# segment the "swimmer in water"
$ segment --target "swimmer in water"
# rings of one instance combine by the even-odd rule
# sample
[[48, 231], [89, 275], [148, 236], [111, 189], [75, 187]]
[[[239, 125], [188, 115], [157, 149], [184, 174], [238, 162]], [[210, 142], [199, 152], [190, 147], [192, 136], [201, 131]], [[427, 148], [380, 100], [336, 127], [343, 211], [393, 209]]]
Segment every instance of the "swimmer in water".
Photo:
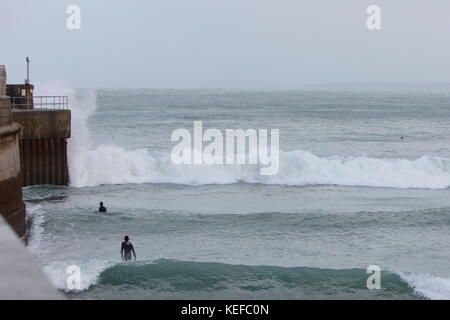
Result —
[[129, 241], [129, 237], [127, 236], [124, 237], [124, 242], [122, 242], [121, 249], [121, 256], [123, 261], [127, 261], [131, 260], [132, 256], [131, 253], [133, 254], [134, 258], [134, 260], [136, 260], [136, 256], [135, 251], [133, 246]]
[[100, 202], [99, 212], [107, 212], [107, 210], [105, 206], [104, 208], [103, 202]]

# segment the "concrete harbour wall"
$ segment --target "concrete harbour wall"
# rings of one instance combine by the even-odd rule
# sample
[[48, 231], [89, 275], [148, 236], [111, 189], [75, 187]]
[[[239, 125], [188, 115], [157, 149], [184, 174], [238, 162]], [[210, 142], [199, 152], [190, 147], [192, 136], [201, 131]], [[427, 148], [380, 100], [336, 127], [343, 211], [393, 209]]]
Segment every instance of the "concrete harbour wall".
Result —
[[16, 232], [21, 237], [25, 231], [25, 206], [22, 200], [22, 178], [20, 162], [20, 151], [19, 142], [20, 126], [12, 121], [10, 98], [3, 95], [6, 94], [6, 72], [4, 66], [0, 66], [0, 196], [0, 213]]
[[70, 136], [71, 132], [71, 112], [68, 110], [35, 110], [18, 110], [12, 112], [12, 119], [21, 125], [22, 131], [20, 138], [20, 146], [21, 164], [23, 175], [23, 186], [40, 185], [68, 185], [69, 181], [67, 154], [67, 140]]
[[10, 97], [6, 95], [6, 73], [4, 65], [0, 65], [0, 300], [44, 300], [64, 299], [61, 293], [56, 290], [49, 282], [25, 247], [20, 237], [24, 235], [26, 214], [25, 205], [22, 199], [22, 167], [23, 159], [21, 155], [23, 148], [22, 138], [25, 131], [20, 124], [13, 122]]

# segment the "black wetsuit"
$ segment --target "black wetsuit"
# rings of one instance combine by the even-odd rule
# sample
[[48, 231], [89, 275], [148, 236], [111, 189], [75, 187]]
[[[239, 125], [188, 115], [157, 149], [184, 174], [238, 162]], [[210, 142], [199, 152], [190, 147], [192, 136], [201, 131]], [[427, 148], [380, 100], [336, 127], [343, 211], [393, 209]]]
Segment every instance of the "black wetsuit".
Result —
[[128, 241], [124, 241], [123, 243], [122, 241], [121, 252], [123, 260], [127, 260], [125, 261], [131, 260], [132, 256], [131, 252], [132, 254], [132, 251], [134, 255], [136, 258], [133, 245]]
[[107, 212], [107, 211], [106, 207], [102, 206], [100, 207], [99, 208], [99, 212]]

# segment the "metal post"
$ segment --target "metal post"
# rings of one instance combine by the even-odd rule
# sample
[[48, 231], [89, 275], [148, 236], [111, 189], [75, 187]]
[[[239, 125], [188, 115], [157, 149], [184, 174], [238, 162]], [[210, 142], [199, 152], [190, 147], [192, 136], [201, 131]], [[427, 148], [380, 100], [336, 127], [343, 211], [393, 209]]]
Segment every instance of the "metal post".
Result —
[[28, 84], [30, 83], [29, 74], [29, 66], [30, 62], [29, 57], [26, 57], [27, 67], [27, 79], [26, 77], [25, 84], [29, 85]]
[[29, 108], [29, 85], [30, 81], [29, 76], [29, 66], [30, 62], [29, 57], [26, 57], [27, 67], [27, 78], [25, 80], [25, 91], [26, 107], [27, 111]]

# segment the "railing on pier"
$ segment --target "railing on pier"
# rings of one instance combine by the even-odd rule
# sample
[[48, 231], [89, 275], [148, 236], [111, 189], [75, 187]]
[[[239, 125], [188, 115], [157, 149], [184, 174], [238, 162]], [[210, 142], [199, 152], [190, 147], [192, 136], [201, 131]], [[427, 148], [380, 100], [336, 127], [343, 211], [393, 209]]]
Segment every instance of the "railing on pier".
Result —
[[35, 109], [58, 110], [68, 110], [68, 96], [35, 96], [33, 97], [11, 97], [11, 106], [13, 110], [28, 110]]

